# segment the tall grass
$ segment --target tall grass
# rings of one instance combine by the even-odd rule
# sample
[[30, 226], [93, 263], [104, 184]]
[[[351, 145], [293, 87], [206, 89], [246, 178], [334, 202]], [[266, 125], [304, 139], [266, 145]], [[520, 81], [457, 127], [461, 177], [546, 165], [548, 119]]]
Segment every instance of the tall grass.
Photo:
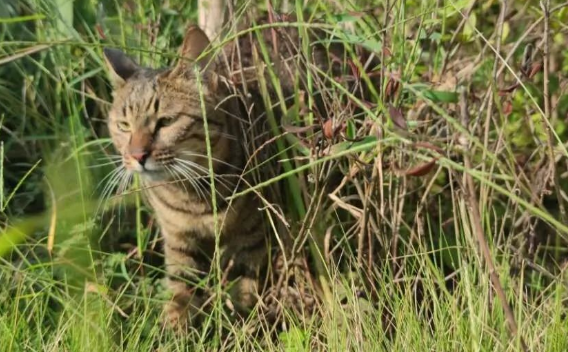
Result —
[[[118, 197], [104, 182], [117, 163], [104, 124], [111, 97], [102, 59], [102, 45], [122, 47], [145, 65], [160, 66], [171, 63], [186, 26], [197, 19], [195, 1], [171, 0], [166, 5], [156, 1], [6, 0], [0, 6], [0, 284], [0, 350], [99, 351], [181, 350], [390, 351], [523, 350], [563, 351], [568, 350], [565, 265], [568, 229], [563, 212], [566, 187], [566, 56], [565, 52], [567, 9], [561, 4], [551, 4], [549, 17], [544, 16], [538, 1], [480, 3], [472, 1], [338, 1], [295, 2], [291, 8], [307, 10], [295, 21], [252, 26], [231, 36], [252, 34], [261, 40], [261, 29], [295, 27], [304, 37], [317, 27], [350, 47], [345, 57], [348, 78], [373, 84], [365, 98], [319, 67], [307, 66], [305, 87], [291, 99], [280, 92], [281, 77], [268, 65], [258, 79], [274, 141], [274, 157], [283, 172], [243, 191], [262, 191], [281, 181], [283, 202], [267, 208], [277, 239], [291, 236], [293, 248], [284, 262], [274, 259], [274, 269], [286, 284], [269, 287], [264, 302], [276, 315], [270, 318], [256, 311], [245, 321], [237, 321], [224, 306], [224, 287], [215, 287], [219, 304], [205, 326], [180, 337], [160, 325], [161, 305], [169, 298], [160, 278], [164, 275], [159, 234], [135, 184]], [[267, 10], [267, 2], [250, 2], [231, 8], [237, 22], [251, 9]], [[356, 47], [362, 47], [375, 54], [381, 65], [369, 68]], [[333, 115], [320, 117], [313, 107], [319, 94]], [[270, 63], [270, 43], [261, 42], [257, 60]], [[545, 110], [544, 84], [548, 85], [552, 108]], [[497, 278], [507, 301], [500, 300], [492, 276]], [[300, 46], [305, 58], [311, 55], [307, 40]], [[553, 62], [546, 70], [537, 67], [545, 58]], [[541, 54], [548, 37], [548, 57]], [[503, 312], [509, 305], [513, 319]], [[485, 241], [490, 252], [480, 251]]]

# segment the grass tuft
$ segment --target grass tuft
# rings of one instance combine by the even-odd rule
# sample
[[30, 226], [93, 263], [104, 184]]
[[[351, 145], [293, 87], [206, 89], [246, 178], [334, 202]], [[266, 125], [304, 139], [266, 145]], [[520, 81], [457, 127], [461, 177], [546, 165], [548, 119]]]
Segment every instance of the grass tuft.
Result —
[[[265, 210], [278, 246], [271, 260], [273, 275], [264, 292], [262, 305], [244, 321], [237, 321], [226, 303], [228, 284], [223, 282], [220, 269], [212, 292], [217, 303], [205, 326], [178, 337], [159, 324], [162, 304], [169, 298], [164, 286], [160, 235], [134, 181], [130, 186], [121, 173], [105, 127], [105, 118], [112, 98], [102, 59], [102, 46], [122, 47], [146, 66], [171, 65], [187, 24], [197, 21], [196, 1], [171, 1], [3, 0], [0, 9], [0, 278], [0, 342], [1, 350], [84, 351], [208, 350], [283, 351], [399, 351], [518, 351], [568, 351], [566, 252], [568, 229], [564, 212], [568, 185], [566, 135], [568, 58], [566, 52], [568, 5], [532, 0], [523, 2], [429, 1], [283, 1], [297, 16], [237, 28], [252, 10], [262, 13], [281, 6], [281, 2], [250, 1], [229, 6], [232, 29], [219, 41], [215, 50], [247, 35], [259, 41], [254, 75], [261, 95], [262, 117], [271, 128], [267, 143], [252, 151], [248, 173], [260, 173], [259, 158], [272, 167], [265, 178], [230, 199], [252, 192], [266, 195], [277, 189], [281, 197], [276, 205], [265, 199]], [[278, 50], [293, 43], [299, 52], [300, 68], [285, 78], [274, 61], [272, 34], [288, 30], [299, 32], [299, 41], [280, 39]], [[314, 49], [307, 37], [325, 32], [319, 43], [331, 53], [338, 41], [347, 48], [337, 60], [341, 74], [311, 64]], [[212, 176], [212, 187], [223, 186]]]

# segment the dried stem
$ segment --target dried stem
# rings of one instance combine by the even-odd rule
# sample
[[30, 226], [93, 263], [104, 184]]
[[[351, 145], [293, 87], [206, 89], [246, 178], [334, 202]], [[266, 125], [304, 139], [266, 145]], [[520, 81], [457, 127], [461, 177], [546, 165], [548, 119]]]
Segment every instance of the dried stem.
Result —
[[551, 103], [549, 86], [550, 78], [550, 50], [549, 46], [550, 32], [549, 23], [550, 25], [550, 0], [545, 0], [540, 2], [543, 13], [544, 20], [543, 47], [543, 59], [544, 63], [543, 68], [543, 87], [544, 109], [544, 118], [550, 123], [544, 123], [548, 132], [548, 149], [550, 168], [550, 174], [553, 179], [555, 191], [559, 207], [560, 214], [562, 222], [566, 224], [566, 214], [559, 184], [559, 176], [556, 170], [556, 167], [554, 151], [554, 131], [551, 129], [550, 124], [552, 116], [551, 113]]
[[[504, 21], [506, 10], [506, 3], [502, 1], [496, 30], [495, 47], [496, 56], [492, 73], [492, 84], [489, 88], [488, 94], [489, 98], [486, 117], [485, 123], [484, 136], [484, 145], [488, 147], [491, 122], [494, 110], [494, 99], [497, 83], [498, 78], [497, 73], [498, 65], [501, 49], [501, 44]], [[482, 151], [483, 153], [482, 160], [487, 160], [486, 152], [487, 148]], [[485, 171], [485, 163], [483, 166], [483, 171]]]
[[[465, 181], [464, 193], [466, 194], [466, 199], [470, 212], [470, 221], [483, 258], [489, 270], [489, 277], [496, 294], [503, 308], [510, 333], [514, 337], [518, 335], [518, 327], [513, 313], [506, 296], [497, 271], [493, 261], [489, 245], [485, 237], [481, 217], [479, 203], [477, 197], [473, 177], [467, 171], [464, 175]], [[460, 108], [462, 116], [462, 122], [466, 128], [469, 118], [465, 89], [461, 91], [460, 98]], [[473, 170], [469, 155], [465, 152], [464, 158], [464, 162], [466, 170]], [[528, 351], [526, 345], [522, 336], [518, 336], [523, 351]], [[467, 142], [464, 138], [460, 138], [463, 147], [468, 150]]]
[[199, 25], [204, 31], [210, 39], [215, 40], [220, 33], [223, 26], [224, 26], [225, 22], [226, 13], [225, 12], [225, 0], [199, 0], [198, 3]]

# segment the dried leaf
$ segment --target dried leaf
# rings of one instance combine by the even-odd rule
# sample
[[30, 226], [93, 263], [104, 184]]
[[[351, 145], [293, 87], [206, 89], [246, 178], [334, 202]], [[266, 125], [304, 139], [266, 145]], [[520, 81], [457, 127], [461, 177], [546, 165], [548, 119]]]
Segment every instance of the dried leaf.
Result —
[[323, 128], [323, 133], [325, 138], [328, 139], [332, 139], [334, 136], [333, 123], [333, 119], [329, 119], [324, 123]]
[[44, 44], [39, 44], [41, 45], [37, 45], [23, 49], [18, 51], [12, 55], [0, 57], [0, 65], [6, 64], [7, 63], [35, 53], [46, 49], [50, 47], [52, 44], [48, 45]]
[[353, 77], [357, 78], [357, 79], [361, 77], [360, 71], [359, 69], [352, 59], [348, 59], [347, 62], [351, 70]]
[[421, 164], [411, 168], [406, 171], [405, 175], [418, 177], [423, 176], [429, 173], [434, 167], [436, 163], [437, 159], [437, 157], [429, 162], [424, 164]]
[[385, 98], [388, 99], [396, 94], [400, 86], [399, 82], [393, 79], [394, 78], [389, 78], [385, 90]]
[[314, 123], [313, 125], [305, 126], [303, 126], [283, 125], [282, 128], [287, 132], [295, 134], [299, 134], [307, 132], [312, 130], [318, 126]]
[[528, 78], [531, 79], [541, 70], [543, 66], [542, 62], [537, 62], [532, 64], [530, 71], [528, 74]]
[[503, 114], [506, 116], [510, 115], [513, 110], [513, 106], [511, 102], [511, 101], [508, 100], [503, 103]]
[[108, 39], [107, 38], [101, 25], [100, 24], [96, 24], [95, 26], [95, 30], [96, 30], [98, 34], [100, 39], [104, 40]]
[[521, 83], [517, 82], [506, 88], [499, 90], [499, 96], [503, 96], [508, 94], [512, 92], [521, 85], [519, 84]]
[[406, 131], [408, 128], [407, 123], [400, 108], [396, 108], [389, 104], [389, 114], [391, 119], [396, 126]]
[[[374, 103], [364, 100], [360, 100], [360, 103], [366, 107], [370, 109], [376, 108], [378, 104]], [[350, 99], [350, 102], [354, 102], [354, 101]]]
[[345, 123], [344, 123], [337, 125], [334, 123], [334, 119], [331, 119], [331, 118], [324, 122], [323, 129], [323, 134], [326, 139], [332, 139], [336, 136], [341, 132], [345, 130], [346, 126]]
[[445, 153], [443, 149], [428, 142], [417, 142], [412, 145], [416, 148], [423, 148], [433, 150], [441, 154]]
[[376, 77], [380, 77], [382, 72], [381, 71], [380, 69], [376, 69], [378, 70], [371, 71], [367, 73], [367, 75], [369, 78]]

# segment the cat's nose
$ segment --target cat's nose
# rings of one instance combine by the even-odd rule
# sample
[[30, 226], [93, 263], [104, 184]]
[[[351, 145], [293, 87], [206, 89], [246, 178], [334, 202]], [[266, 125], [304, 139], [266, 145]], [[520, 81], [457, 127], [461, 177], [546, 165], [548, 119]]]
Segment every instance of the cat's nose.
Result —
[[146, 130], [142, 130], [138, 131], [134, 131], [132, 132], [128, 148], [128, 152], [129, 152], [133, 159], [137, 160], [142, 167], [144, 167], [144, 165], [150, 155], [151, 148], [152, 142], [152, 135]]
[[139, 152], [131, 153], [132, 158], [133, 158], [138, 161], [138, 163], [143, 167], [149, 155], [150, 154], [146, 151], [141, 151], [143, 152]]

